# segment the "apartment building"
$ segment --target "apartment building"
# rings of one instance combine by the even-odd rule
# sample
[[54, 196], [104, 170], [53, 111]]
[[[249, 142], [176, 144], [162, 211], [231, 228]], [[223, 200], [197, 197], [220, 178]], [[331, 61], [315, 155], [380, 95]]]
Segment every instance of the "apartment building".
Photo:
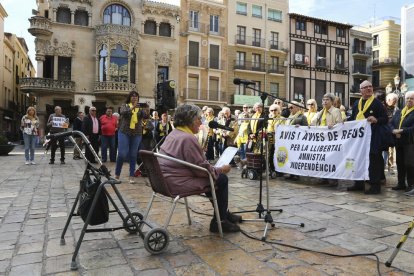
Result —
[[4, 32], [4, 20], [7, 16], [7, 14], [3, 7], [0, 5], [0, 86], [0, 129], [1, 133], [6, 135], [11, 140], [15, 140], [19, 139], [20, 118], [24, 114], [29, 104], [34, 104], [33, 98], [31, 102], [28, 96], [20, 91], [20, 79], [26, 77], [35, 76], [35, 71], [28, 55], [28, 48], [24, 39], [15, 35], [15, 34]]
[[[246, 79], [255, 83], [253, 87], [257, 90], [266, 92], [275, 97], [286, 98], [288, 94], [287, 79], [289, 19], [288, 13], [289, 3], [287, 0], [229, 0], [228, 9], [228, 74], [227, 87], [230, 95], [229, 104], [236, 108], [246, 104], [252, 105], [256, 102], [261, 101], [259, 93], [242, 85], [233, 85], [234, 78]], [[275, 98], [271, 97], [267, 100], [267, 104], [272, 104]]]
[[227, 40], [227, 0], [181, 0], [181, 6], [180, 39], [179, 82], [180, 91], [179, 98], [179, 103], [186, 103], [195, 104], [200, 106], [207, 105], [219, 109], [228, 103], [227, 82], [227, 57], [228, 53]]
[[406, 83], [410, 91], [414, 91], [414, 29], [409, 26], [414, 26], [414, 4], [402, 7], [401, 12], [401, 55], [402, 77], [402, 82]]
[[21, 82], [22, 91], [37, 96], [37, 105], [43, 129], [48, 116], [56, 105], [62, 106], [63, 113], [73, 120], [79, 110], [87, 112], [92, 105], [97, 107], [98, 114], [102, 114], [107, 106], [113, 106], [116, 110], [124, 102], [130, 90], [137, 90], [140, 94], [140, 101], [149, 103], [154, 109], [157, 83], [162, 79], [178, 79], [178, 31], [180, 10], [178, 6], [149, 1], [138, 2], [133, 0], [119, 1], [115, 0], [103, 1], [79, 0], [39, 0], [37, 14], [29, 19], [30, 23], [29, 32], [35, 37], [36, 57], [38, 71], [37, 78], [24, 78]]
[[290, 51], [289, 58], [289, 92], [288, 99], [306, 102], [309, 98], [314, 98], [320, 106], [322, 98], [325, 93], [330, 92], [341, 98], [343, 105], [348, 106], [350, 102], [349, 99], [350, 84], [349, 65], [350, 55], [349, 51], [350, 43], [350, 31], [351, 25], [306, 16], [298, 14], [290, 13], [289, 34], [289, 47]]
[[359, 31], [354, 29], [350, 29], [350, 48], [351, 53], [350, 58], [349, 70], [352, 77], [350, 80], [350, 105], [351, 107], [356, 99], [360, 98], [360, 91], [359, 86], [364, 80], [368, 80], [372, 82], [372, 42], [371, 33]]
[[380, 89], [385, 91], [387, 84], [392, 83], [394, 86], [394, 77], [397, 75], [401, 76], [400, 67], [401, 69], [401, 26], [393, 20], [387, 19], [388, 20], [383, 20], [369, 26], [364, 27], [361, 29], [372, 34], [372, 49], [373, 53], [372, 60], [372, 81], [375, 91]]

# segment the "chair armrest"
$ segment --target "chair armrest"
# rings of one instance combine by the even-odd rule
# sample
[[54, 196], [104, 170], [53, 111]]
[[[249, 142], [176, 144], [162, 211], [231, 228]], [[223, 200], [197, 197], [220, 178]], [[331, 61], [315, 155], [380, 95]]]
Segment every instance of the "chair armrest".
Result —
[[158, 153], [154, 153], [154, 156], [158, 157], [156, 158], [161, 158], [169, 160], [186, 166], [199, 170], [203, 171], [211, 175], [211, 174], [207, 169], [200, 166], [195, 165], [186, 161], [172, 157], [162, 154]]

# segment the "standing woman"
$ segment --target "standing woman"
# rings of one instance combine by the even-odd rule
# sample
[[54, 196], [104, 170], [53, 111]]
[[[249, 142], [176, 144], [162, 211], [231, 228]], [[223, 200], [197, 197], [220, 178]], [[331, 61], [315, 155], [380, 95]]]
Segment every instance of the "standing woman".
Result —
[[317, 103], [315, 99], [310, 99], [307, 101], [307, 105], [308, 111], [303, 114], [306, 116], [308, 123], [308, 125], [311, 125], [312, 120], [314, 116], [315, 116], [318, 111], [318, 108]]
[[142, 139], [142, 120], [149, 118], [149, 108], [140, 108], [139, 103], [139, 94], [135, 91], [131, 91], [128, 96], [125, 104], [120, 107], [120, 115], [118, 129], [118, 156], [116, 161], [115, 178], [119, 179], [124, 161], [124, 160], [128, 158], [130, 167], [129, 168], [130, 183], [135, 183], [134, 178], [138, 149]]
[[36, 109], [33, 107], [28, 107], [26, 115], [22, 116], [21, 125], [21, 129], [23, 133], [23, 136], [25, 148], [25, 164], [28, 165], [30, 164], [35, 165], [34, 159], [35, 145], [38, 134], [39, 120], [36, 114]]
[[[414, 139], [414, 92], [410, 91], [405, 94], [405, 100], [406, 104], [404, 108], [396, 112], [392, 119], [393, 131], [396, 139], [396, 158], [398, 178], [397, 186], [391, 188], [394, 190], [409, 190], [409, 197], [414, 195], [414, 155], [413, 149]], [[407, 187], [405, 181], [407, 178]]]

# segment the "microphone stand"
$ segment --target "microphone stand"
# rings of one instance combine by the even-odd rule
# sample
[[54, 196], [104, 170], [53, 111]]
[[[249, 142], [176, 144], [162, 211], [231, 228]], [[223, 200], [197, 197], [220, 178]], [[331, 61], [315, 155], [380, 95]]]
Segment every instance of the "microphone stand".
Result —
[[[244, 84], [246, 88], [249, 88], [259, 93], [261, 97], [264, 116], [263, 118], [257, 118], [258, 121], [262, 120], [263, 121], [261, 133], [261, 138], [262, 142], [260, 146], [260, 150], [261, 162], [259, 177], [259, 184], [260, 188], [259, 199], [256, 210], [251, 210], [235, 212], [233, 213], [238, 213], [257, 212], [259, 217], [258, 219], [243, 219], [243, 221], [252, 222], [265, 222], [265, 227], [263, 235], [261, 239], [262, 241], [266, 241], [267, 232], [270, 226], [275, 228], [275, 222], [271, 214], [272, 211], [277, 211], [282, 214], [283, 209], [270, 209], [269, 196], [269, 164], [268, 160], [269, 152], [269, 147], [266, 141], [265, 133], [268, 119], [269, 120], [264, 108], [267, 97], [270, 96], [275, 97], [265, 92], [260, 90], [249, 86], [251, 84]], [[263, 162], [265, 162], [266, 182], [266, 210], [263, 206], [262, 201], [263, 175]], [[297, 223], [277, 222], [280, 223], [299, 226], [304, 227], [304, 223]], [[264, 155], [264, 143], [266, 146], [266, 155]], [[264, 218], [262, 218], [263, 213], [265, 213]]]

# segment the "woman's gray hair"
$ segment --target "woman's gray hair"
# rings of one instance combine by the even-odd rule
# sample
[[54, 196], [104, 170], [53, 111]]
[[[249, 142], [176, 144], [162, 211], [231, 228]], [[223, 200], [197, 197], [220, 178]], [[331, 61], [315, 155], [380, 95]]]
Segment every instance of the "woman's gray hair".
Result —
[[200, 116], [201, 116], [201, 110], [198, 106], [194, 105], [187, 104], [183, 104], [183, 105], [178, 106], [175, 112], [174, 117], [174, 126], [177, 127], [191, 126], [196, 118]]
[[332, 93], [327, 93], [323, 95], [323, 98], [329, 98], [332, 102], [333, 103], [334, 103], [336, 96]]

